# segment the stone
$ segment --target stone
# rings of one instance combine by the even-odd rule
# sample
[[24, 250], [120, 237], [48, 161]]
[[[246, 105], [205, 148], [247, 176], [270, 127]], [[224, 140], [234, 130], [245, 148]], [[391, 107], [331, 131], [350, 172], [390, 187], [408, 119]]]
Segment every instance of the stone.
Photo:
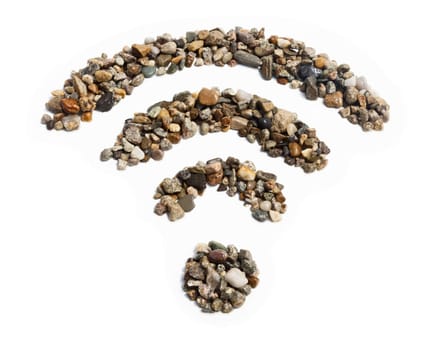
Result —
[[103, 150], [100, 155], [100, 160], [103, 161], [107, 161], [113, 157], [113, 152], [111, 148], [107, 148]]
[[125, 170], [128, 164], [128, 162], [127, 161], [122, 159], [118, 159], [117, 164], [117, 170]]
[[205, 174], [199, 173], [191, 173], [191, 176], [185, 181], [189, 187], [190, 186], [191, 186], [195, 188], [200, 192], [202, 192], [205, 190], [207, 182]]
[[251, 181], [255, 179], [256, 175], [256, 171], [248, 166], [244, 165], [240, 166], [237, 172], [237, 177], [243, 180], [247, 181]]
[[132, 52], [132, 53], [135, 57], [140, 58], [145, 57], [151, 52], [152, 46], [153, 45], [147, 44], [135, 44], [131, 46]]
[[41, 123], [41, 124], [45, 125], [51, 121], [52, 121], [52, 117], [51, 116], [47, 114], [43, 114], [43, 115], [40, 121]]
[[265, 56], [261, 58], [262, 63], [261, 66], [260, 71], [261, 75], [264, 80], [270, 80], [272, 79], [273, 63], [273, 58], [270, 54], [269, 56]]
[[226, 273], [225, 278], [226, 282], [230, 284], [232, 286], [236, 288], [241, 288], [248, 283], [248, 279], [246, 277], [245, 273], [237, 268], [232, 268]]
[[205, 167], [205, 171], [207, 175], [214, 174], [222, 171], [222, 165], [221, 161], [214, 161], [216, 162], [207, 163]]
[[141, 143], [143, 138], [141, 135], [140, 130], [138, 127], [134, 126], [130, 126], [124, 131], [124, 135], [125, 137], [130, 143], [135, 144], [139, 144]]
[[161, 54], [159, 55], [158, 55], [155, 61], [156, 62], [156, 66], [161, 67], [166, 67], [170, 64], [172, 57], [172, 56], [168, 54]]
[[297, 73], [299, 78], [304, 81], [307, 77], [313, 76], [317, 77], [321, 74], [321, 70], [317, 68], [310, 64], [300, 64], [298, 68]]
[[247, 103], [251, 101], [253, 97], [253, 95], [243, 90], [239, 89], [240, 90], [237, 90], [235, 97], [238, 102], [241, 103]]
[[227, 250], [226, 246], [220, 243], [221, 242], [213, 241], [213, 240], [209, 242], [208, 245], [212, 250], [219, 249], [221, 249], [225, 251]]
[[228, 256], [227, 252], [221, 249], [217, 249], [213, 250], [208, 253], [208, 258], [210, 262], [216, 263], [220, 263], [222, 264], [226, 262]]
[[46, 106], [47, 110], [53, 113], [58, 113], [62, 112], [62, 108], [61, 103], [62, 97], [58, 96], [54, 96], [56, 97], [52, 97], [46, 104]]
[[272, 123], [273, 128], [277, 131], [282, 133], [286, 131], [288, 125], [296, 121], [296, 114], [282, 109], [278, 109], [277, 113], [274, 115]]
[[335, 108], [339, 108], [343, 106], [343, 96], [342, 92], [338, 91], [335, 92], [331, 94], [327, 94], [324, 99], [324, 104], [328, 107]]
[[255, 68], [258, 68], [262, 63], [261, 59], [255, 55], [252, 54], [242, 50], [237, 50], [234, 55], [234, 57], [236, 61], [243, 65]]
[[80, 108], [78, 100], [71, 98], [63, 98], [61, 101], [62, 110], [67, 114], [76, 114], [80, 112]]
[[257, 276], [251, 275], [247, 277], [248, 279], [248, 283], [251, 287], [252, 288], [256, 288], [258, 286], [259, 282], [259, 278]]
[[277, 46], [281, 48], [286, 48], [290, 47], [291, 43], [289, 40], [282, 38], [278, 38], [277, 41]]
[[224, 302], [219, 298], [217, 298], [213, 300], [211, 304], [211, 307], [213, 311], [217, 312], [222, 310]]
[[182, 218], [184, 215], [184, 211], [180, 205], [176, 202], [172, 202], [167, 205], [167, 212], [169, 220], [172, 221], [172, 222]]
[[169, 132], [177, 133], [180, 132], [181, 128], [179, 124], [175, 123], [170, 123], [168, 128]]
[[146, 66], [142, 67], [142, 74], [143, 74], [145, 78], [149, 78], [155, 75], [156, 71], [156, 67], [154, 66]]
[[369, 86], [365, 77], [361, 76], [356, 79], [356, 87], [359, 91], [362, 90], [369, 90]]
[[269, 212], [271, 210], [272, 204], [270, 201], [262, 201], [260, 204], [260, 209], [264, 211]]
[[245, 300], [245, 296], [244, 294], [237, 291], [235, 291], [231, 294], [230, 301], [231, 303], [234, 308], [238, 308], [243, 305], [243, 304]]
[[163, 190], [166, 194], [173, 194], [178, 193], [182, 191], [182, 186], [180, 182], [177, 178], [165, 178], [160, 185]]
[[131, 157], [132, 158], [140, 160], [140, 161], [144, 159], [145, 155], [146, 154], [142, 151], [140, 147], [136, 146], [135, 146], [132, 151], [130, 155]]
[[111, 92], [105, 92], [96, 103], [96, 105], [95, 109], [102, 112], [106, 112], [112, 109], [114, 102], [113, 93]]
[[318, 89], [315, 76], [310, 76], [305, 79], [305, 84], [306, 88], [305, 93], [306, 98], [310, 100], [316, 100], [318, 97]]
[[294, 157], [299, 157], [301, 154], [301, 145], [296, 142], [291, 142], [293, 143], [289, 143], [288, 148], [289, 146], [290, 155]]
[[191, 195], [189, 194], [182, 197], [178, 200], [178, 203], [184, 211], [185, 212], [189, 212], [194, 209], [195, 205], [194, 201], [194, 197]]
[[161, 46], [160, 51], [165, 54], [169, 54], [173, 55], [176, 51], [177, 47], [176, 43], [172, 41], [166, 43]]
[[101, 83], [102, 82], [107, 82], [111, 80], [113, 76], [112, 73], [106, 70], [97, 70], [94, 75], [97, 82]]
[[344, 86], [347, 87], [356, 87], [357, 81], [356, 76], [353, 76], [349, 78], [344, 80]]
[[87, 87], [86, 85], [79, 76], [75, 75], [72, 75], [73, 87], [74, 85], [75, 90], [81, 98], [82, 97], [86, 97], [88, 94]]
[[187, 45], [187, 49], [190, 51], [196, 51], [200, 49], [200, 48], [204, 46], [204, 41], [202, 40], [196, 40], [191, 42]]
[[267, 220], [268, 218], [268, 213], [260, 209], [256, 209], [252, 211], [252, 214], [253, 218], [260, 222], [263, 222]]
[[327, 68], [328, 64], [328, 59], [322, 56], [319, 56], [315, 58], [313, 62], [315, 67], [320, 69], [324, 69]]
[[213, 89], [210, 89], [204, 88], [199, 92], [198, 97], [198, 101], [203, 105], [208, 106], [212, 106], [217, 104], [219, 99], [219, 95], [217, 91]]
[[70, 131], [75, 130], [79, 128], [81, 119], [80, 116], [76, 115], [72, 115], [70, 116], [66, 116], [62, 119], [62, 123], [64, 128], [66, 131]]
[[224, 34], [221, 31], [217, 30], [214, 30], [210, 31], [206, 39], [205, 40], [205, 44], [208, 46], [216, 46], [221, 45], [224, 38]]
[[231, 118], [231, 122], [230, 127], [232, 130], [238, 130], [242, 129], [246, 127], [248, 123], [248, 119], [242, 117], [236, 116]]
[[344, 94], [344, 100], [347, 105], [351, 105], [357, 102], [359, 93], [359, 90], [354, 86], [349, 86], [345, 89]]
[[204, 280], [205, 278], [205, 272], [201, 265], [199, 263], [195, 262], [191, 262], [188, 269], [188, 274], [193, 278], [197, 280]]
[[281, 219], [281, 215], [278, 211], [274, 210], [270, 210], [269, 213], [269, 217], [272, 222], [279, 222]]
[[272, 125], [272, 120], [271, 118], [263, 117], [258, 119], [257, 124], [260, 130], [261, 129], [270, 129]]

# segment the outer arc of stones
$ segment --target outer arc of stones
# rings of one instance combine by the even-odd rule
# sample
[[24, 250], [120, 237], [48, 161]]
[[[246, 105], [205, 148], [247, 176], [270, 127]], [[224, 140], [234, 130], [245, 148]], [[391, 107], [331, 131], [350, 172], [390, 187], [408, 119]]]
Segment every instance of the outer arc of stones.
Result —
[[278, 83], [300, 89], [308, 100], [322, 99], [327, 107], [338, 109], [340, 115], [351, 123], [360, 125], [364, 131], [381, 130], [389, 118], [389, 105], [372, 90], [364, 77], [357, 77], [351, 70], [348, 64], [338, 64], [325, 54], [316, 54], [315, 50], [292, 38], [274, 35], [266, 38], [264, 29], [245, 29], [237, 27], [228, 31], [219, 29], [190, 31], [180, 38], [174, 38], [168, 34], [164, 34], [154, 39], [147, 39], [142, 43], [126, 46], [119, 52], [110, 57], [104, 54], [99, 57], [89, 59], [86, 67], [72, 73], [70, 78], [66, 80], [62, 89], [53, 91], [52, 96], [46, 104], [46, 109], [53, 115], [45, 114], [41, 121], [49, 129], [72, 131], [78, 129], [81, 121], [91, 121], [93, 111], [106, 112], [132, 92], [138, 86], [151, 77], [174, 73], [180, 70], [194, 66], [213, 65], [220, 67], [225, 65], [234, 66], [238, 64], [257, 69], [265, 80], [275, 79]]
[[202, 135], [218, 132], [237, 131], [238, 135], [250, 142], [259, 144], [262, 151], [267, 153], [271, 157], [281, 157], [286, 164], [302, 168], [307, 173], [323, 169], [327, 163], [326, 155], [331, 151], [326, 144], [317, 137], [316, 130], [299, 120], [296, 114], [277, 107], [269, 100], [241, 90], [227, 89], [223, 90], [203, 88], [199, 92], [193, 93], [186, 91], [178, 93], [173, 97], [172, 101], [161, 101], [151, 106], [146, 113], [134, 113], [133, 117], [125, 120], [122, 132], [118, 135], [114, 146], [103, 150], [100, 157], [102, 161], [113, 159], [117, 160], [117, 168], [122, 171], [128, 166], [132, 166], [147, 162], [151, 159], [156, 160], [161, 160], [166, 152], [171, 149], [182, 140], [195, 136], [198, 132]]

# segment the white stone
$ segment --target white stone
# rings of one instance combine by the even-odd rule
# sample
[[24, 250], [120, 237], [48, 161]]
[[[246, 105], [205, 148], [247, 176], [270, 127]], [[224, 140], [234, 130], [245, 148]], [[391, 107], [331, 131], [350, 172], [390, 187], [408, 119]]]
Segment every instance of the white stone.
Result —
[[175, 123], [171, 123], [169, 126], [169, 131], [175, 133], [179, 132], [181, 129], [179, 124]]
[[368, 90], [369, 88], [369, 84], [368, 86], [367, 79], [363, 76], [362, 76], [356, 79], [356, 88], [359, 90]]
[[244, 286], [248, 283], [245, 273], [237, 268], [232, 268], [226, 273], [225, 278], [226, 282], [230, 283], [229, 284], [235, 288], [240, 288]]
[[128, 162], [122, 159], [118, 159], [117, 164], [117, 169], [120, 170], [125, 170], [127, 166]]
[[260, 209], [266, 212], [270, 211], [272, 206], [272, 203], [269, 201], [262, 201], [260, 204]]
[[345, 80], [344, 81], [344, 86], [347, 87], [355, 87], [357, 83], [357, 81], [356, 76], [353, 76], [349, 78]]
[[252, 99], [253, 95], [243, 90], [239, 89], [236, 94], [236, 100], [240, 103], [247, 103]]
[[289, 40], [281, 38], [278, 38], [277, 41], [277, 46], [281, 48], [286, 48], [290, 46], [291, 44], [291, 42]]
[[311, 156], [313, 151], [312, 148], [308, 148], [303, 150], [302, 149], [301, 154], [302, 154], [304, 158], [309, 159]]
[[272, 210], [270, 210], [269, 213], [270, 218], [272, 222], [277, 222], [281, 220], [281, 215], [278, 211]]
[[278, 132], [282, 132], [286, 131], [288, 125], [292, 123], [297, 120], [297, 116], [296, 114], [282, 109], [278, 109], [277, 113], [274, 115], [273, 122], [272, 121], [273, 126]]
[[160, 50], [161, 50], [162, 53], [169, 54], [173, 54], [176, 52], [177, 46], [175, 42], [171, 41], [162, 45]]
[[125, 152], [131, 153], [133, 151], [134, 147], [134, 145], [132, 144], [124, 138], [123, 137], [122, 142], [123, 148]]
[[130, 155], [131, 157], [132, 158], [140, 160], [144, 159], [145, 155], [145, 154], [141, 148], [137, 146], [135, 146], [132, 151]]

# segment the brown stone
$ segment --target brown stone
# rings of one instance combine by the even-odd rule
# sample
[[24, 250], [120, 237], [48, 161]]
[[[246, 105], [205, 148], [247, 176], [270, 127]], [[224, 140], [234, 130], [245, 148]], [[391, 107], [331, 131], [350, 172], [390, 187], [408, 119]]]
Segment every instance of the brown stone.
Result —
[[277, 78], [277, 82], [282, 85], [286, 85], [288, 83], [288, 79], [286, 78], [279, 77], [281, 78]]
[[136, 44], [132, 45], [132, 54], [138, 58], [144, 57], [148, 55], [152, 48], [152, 46], [151, 45], [139, 44]]
[[317, 68], [321, 69], [325, 69], [328, 65], [328, 61], [325, 57], [319, 56], [314, 59], [314, 66]]
[[255, 276], [252, 275], [247, 277], [249, 285], [253, 288], [256, 288], [259, 283], [259, 278]]
[[335, 92], [330, 94], [325, 95], [324, 102], [327, 107], [335, 108], [339, 108], [343, 106], [343, 96], [342, 92], [338, 91]]
[[204, 43], [204, 41], [202, 40], [195, 40], [187, 45], [187, 49], [190, 51], [196, 51], [202, 47], [203, 47]]
[[181, 134], [179, 133], [168, 133], [168, 135], [167, 137], [169, 141], [173, 144], [176, 144], [180, 142], [181, 138]]
[[218, 101], [219, 99], [219, 95], [216, 90], [204, 88], [199, 92], [198, 97], [198, 99], [201, 104], [207, 106], [211, 106], [215, 105]]
[[216, 249], [211, 251], [210, 251], [208, 255], [208, 259], [210, 262], [217, 263], [224, 263], [226, 260], [228, 256], [227, 252], [221, 249]]
[[296, 142], [291, 142], [293, 143], [289, 143], [289, 149], [291, 156], [296, 157], [300, 156], [301, 154], [301, 146]]
[[64, 112], [68, 114], [76, 114], [80, 111], [80, 107], [79, 102], [75, 99], [69, 98], [65, 98], [61, 100], [61, 105]]
[[211, 186], [219, 185], [221, 182], [223, 178], [223, 173], [222, 168], [220, 171], [207, 175], [207, 183]]
[[88, 122], [92, 121], [92, 112], [86, 112], [81, 115], [81, 121]]
[[95, 78], [97, 82], [106, 82], [111, 80], [112, 78], [112, 73], [108, 71], [104, 70], [97, 70], [95, 73]]
[[363, 108], [366, 108], [367, 103], [365, 95], [361, 94], [358, 94], [357, 99], [359, 103], [359, 106]]

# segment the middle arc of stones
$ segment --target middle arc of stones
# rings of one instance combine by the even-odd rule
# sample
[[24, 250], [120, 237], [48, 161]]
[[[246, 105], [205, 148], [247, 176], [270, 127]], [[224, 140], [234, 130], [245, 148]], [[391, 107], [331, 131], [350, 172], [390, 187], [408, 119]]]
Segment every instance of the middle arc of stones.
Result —
[[118, 136], [113, 147], [104, 149], [101, 153], [101, 161], [116, 159], [118, 170], [124, 170], [126, 167], [148, 162], [150, 159], [161, 160], [166, 152], [182, 140], [195, 136], [198, 131], [202, 135], [217, 132], [225, 132], [230, 130], [236, 130], [239, 136], [245, 138], [251, 143], [257, 142], [270, 157], [282, 157], [285, 163], [292, 166], [300, 167], [307, 173], [323, 169], [327, 163], [326, 155], [331, 151], [326, 144], [317, 137], [316, 130], [299, 120], [295, 113], [277, 107], [269, 100], [241, 90], [226, 89], [222, 91], [216, 88], [202, 88], [198, 94], [187, 91], [177, 93], [171, 101], [161, 101], [148, 108], [146, 113], [135, 113], [133, 117], [125, 120], [122, 132]]

